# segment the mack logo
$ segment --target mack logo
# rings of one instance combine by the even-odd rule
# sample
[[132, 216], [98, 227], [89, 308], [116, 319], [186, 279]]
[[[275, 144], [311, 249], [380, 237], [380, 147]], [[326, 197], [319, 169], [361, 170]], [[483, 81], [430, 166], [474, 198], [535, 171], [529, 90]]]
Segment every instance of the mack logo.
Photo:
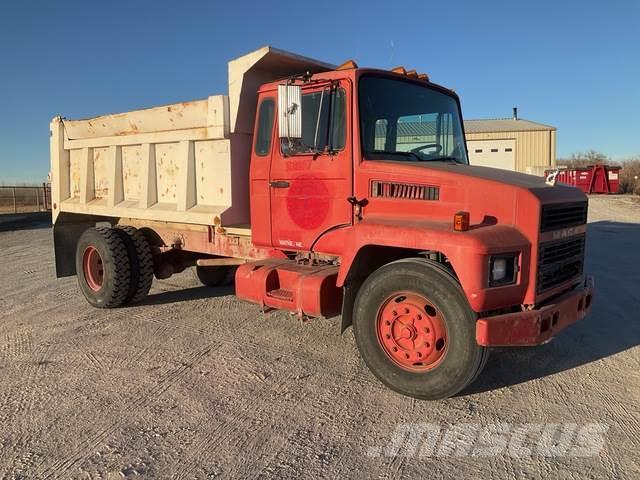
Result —
[[577, 230], [575, 227], [571, 227], [553, 232], [552, 237], [553, 240], [562, 239], [576, 234]]

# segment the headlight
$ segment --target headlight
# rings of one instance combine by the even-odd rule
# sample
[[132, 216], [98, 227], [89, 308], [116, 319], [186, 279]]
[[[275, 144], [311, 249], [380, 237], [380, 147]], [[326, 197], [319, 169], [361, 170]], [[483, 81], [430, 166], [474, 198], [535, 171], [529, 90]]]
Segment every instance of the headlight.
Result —
[[518, 254], [503, 254], [499, 255], [490, 256], [489, 267], [489, 287], [494, 287], [512, 284], [516, 282], [516, 275], [518, 270], [518, 266], [517, 262], [518, 258]]

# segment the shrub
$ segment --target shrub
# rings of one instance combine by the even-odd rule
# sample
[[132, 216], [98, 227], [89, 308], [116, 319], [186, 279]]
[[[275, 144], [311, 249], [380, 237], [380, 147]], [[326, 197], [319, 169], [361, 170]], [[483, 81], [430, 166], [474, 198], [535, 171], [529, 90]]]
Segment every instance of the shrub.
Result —
[[622, 169], [620, 173], [620, 193], [632, 193], [640, 196], [640, 158], [635, 158], [622, 162], [621, 163]]

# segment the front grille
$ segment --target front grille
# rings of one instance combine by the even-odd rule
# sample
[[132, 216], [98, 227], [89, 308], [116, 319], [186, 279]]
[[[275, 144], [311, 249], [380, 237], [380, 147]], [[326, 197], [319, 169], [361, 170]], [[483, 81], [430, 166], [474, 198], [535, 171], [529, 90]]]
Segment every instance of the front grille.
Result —
[[587, 213], [588, 205], [586, 201], [573, 203], [543, 205], [541, 215], [541, 220], [540, 231], [544, 232], [584, 224], [587, 222]]
[[537, 293], [542, 293], [550, 289], [581, 275], [583, 271], [585, 243], [585, 234], [580, 235], [556, 241], [542, 243], [539, 248], [538, 263], [537, 286]]
[[374, 198], [401, 198], [408, 199], [431, 200], [439, 200], [439, 187], [426, 185], [390, 182], [376, 181], [372, 181], [371, 186], [371, 196]]

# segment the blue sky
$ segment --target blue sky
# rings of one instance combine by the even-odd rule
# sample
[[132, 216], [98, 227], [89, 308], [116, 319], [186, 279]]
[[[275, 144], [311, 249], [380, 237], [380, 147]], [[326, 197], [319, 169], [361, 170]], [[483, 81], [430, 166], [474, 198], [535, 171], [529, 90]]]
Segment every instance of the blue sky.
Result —
[[461, 95], [465, 118], [509, 117], [512, 106], [518, 106], [522, 117], [558, 127], [558, 157], [567, 156], [578, 150], [598, 149], [618, 160], [640, 153], [640, 2], [634, 0], [601, 2], [587, 1], [385, 1], [296, 2], [115, 0], [105, 1], [18, 1], [1, 2], [0, 18], [0, 181], [43, 181], [48, 171], [48, 121], [55, 115], [78, 118], [198, 98], [226, 91], [226, 61], [267, 44], [338, 64], [351, 57], [361, 65], [388, 68], [401, 65], [429, 73], [433, 81], [451, 87]]

